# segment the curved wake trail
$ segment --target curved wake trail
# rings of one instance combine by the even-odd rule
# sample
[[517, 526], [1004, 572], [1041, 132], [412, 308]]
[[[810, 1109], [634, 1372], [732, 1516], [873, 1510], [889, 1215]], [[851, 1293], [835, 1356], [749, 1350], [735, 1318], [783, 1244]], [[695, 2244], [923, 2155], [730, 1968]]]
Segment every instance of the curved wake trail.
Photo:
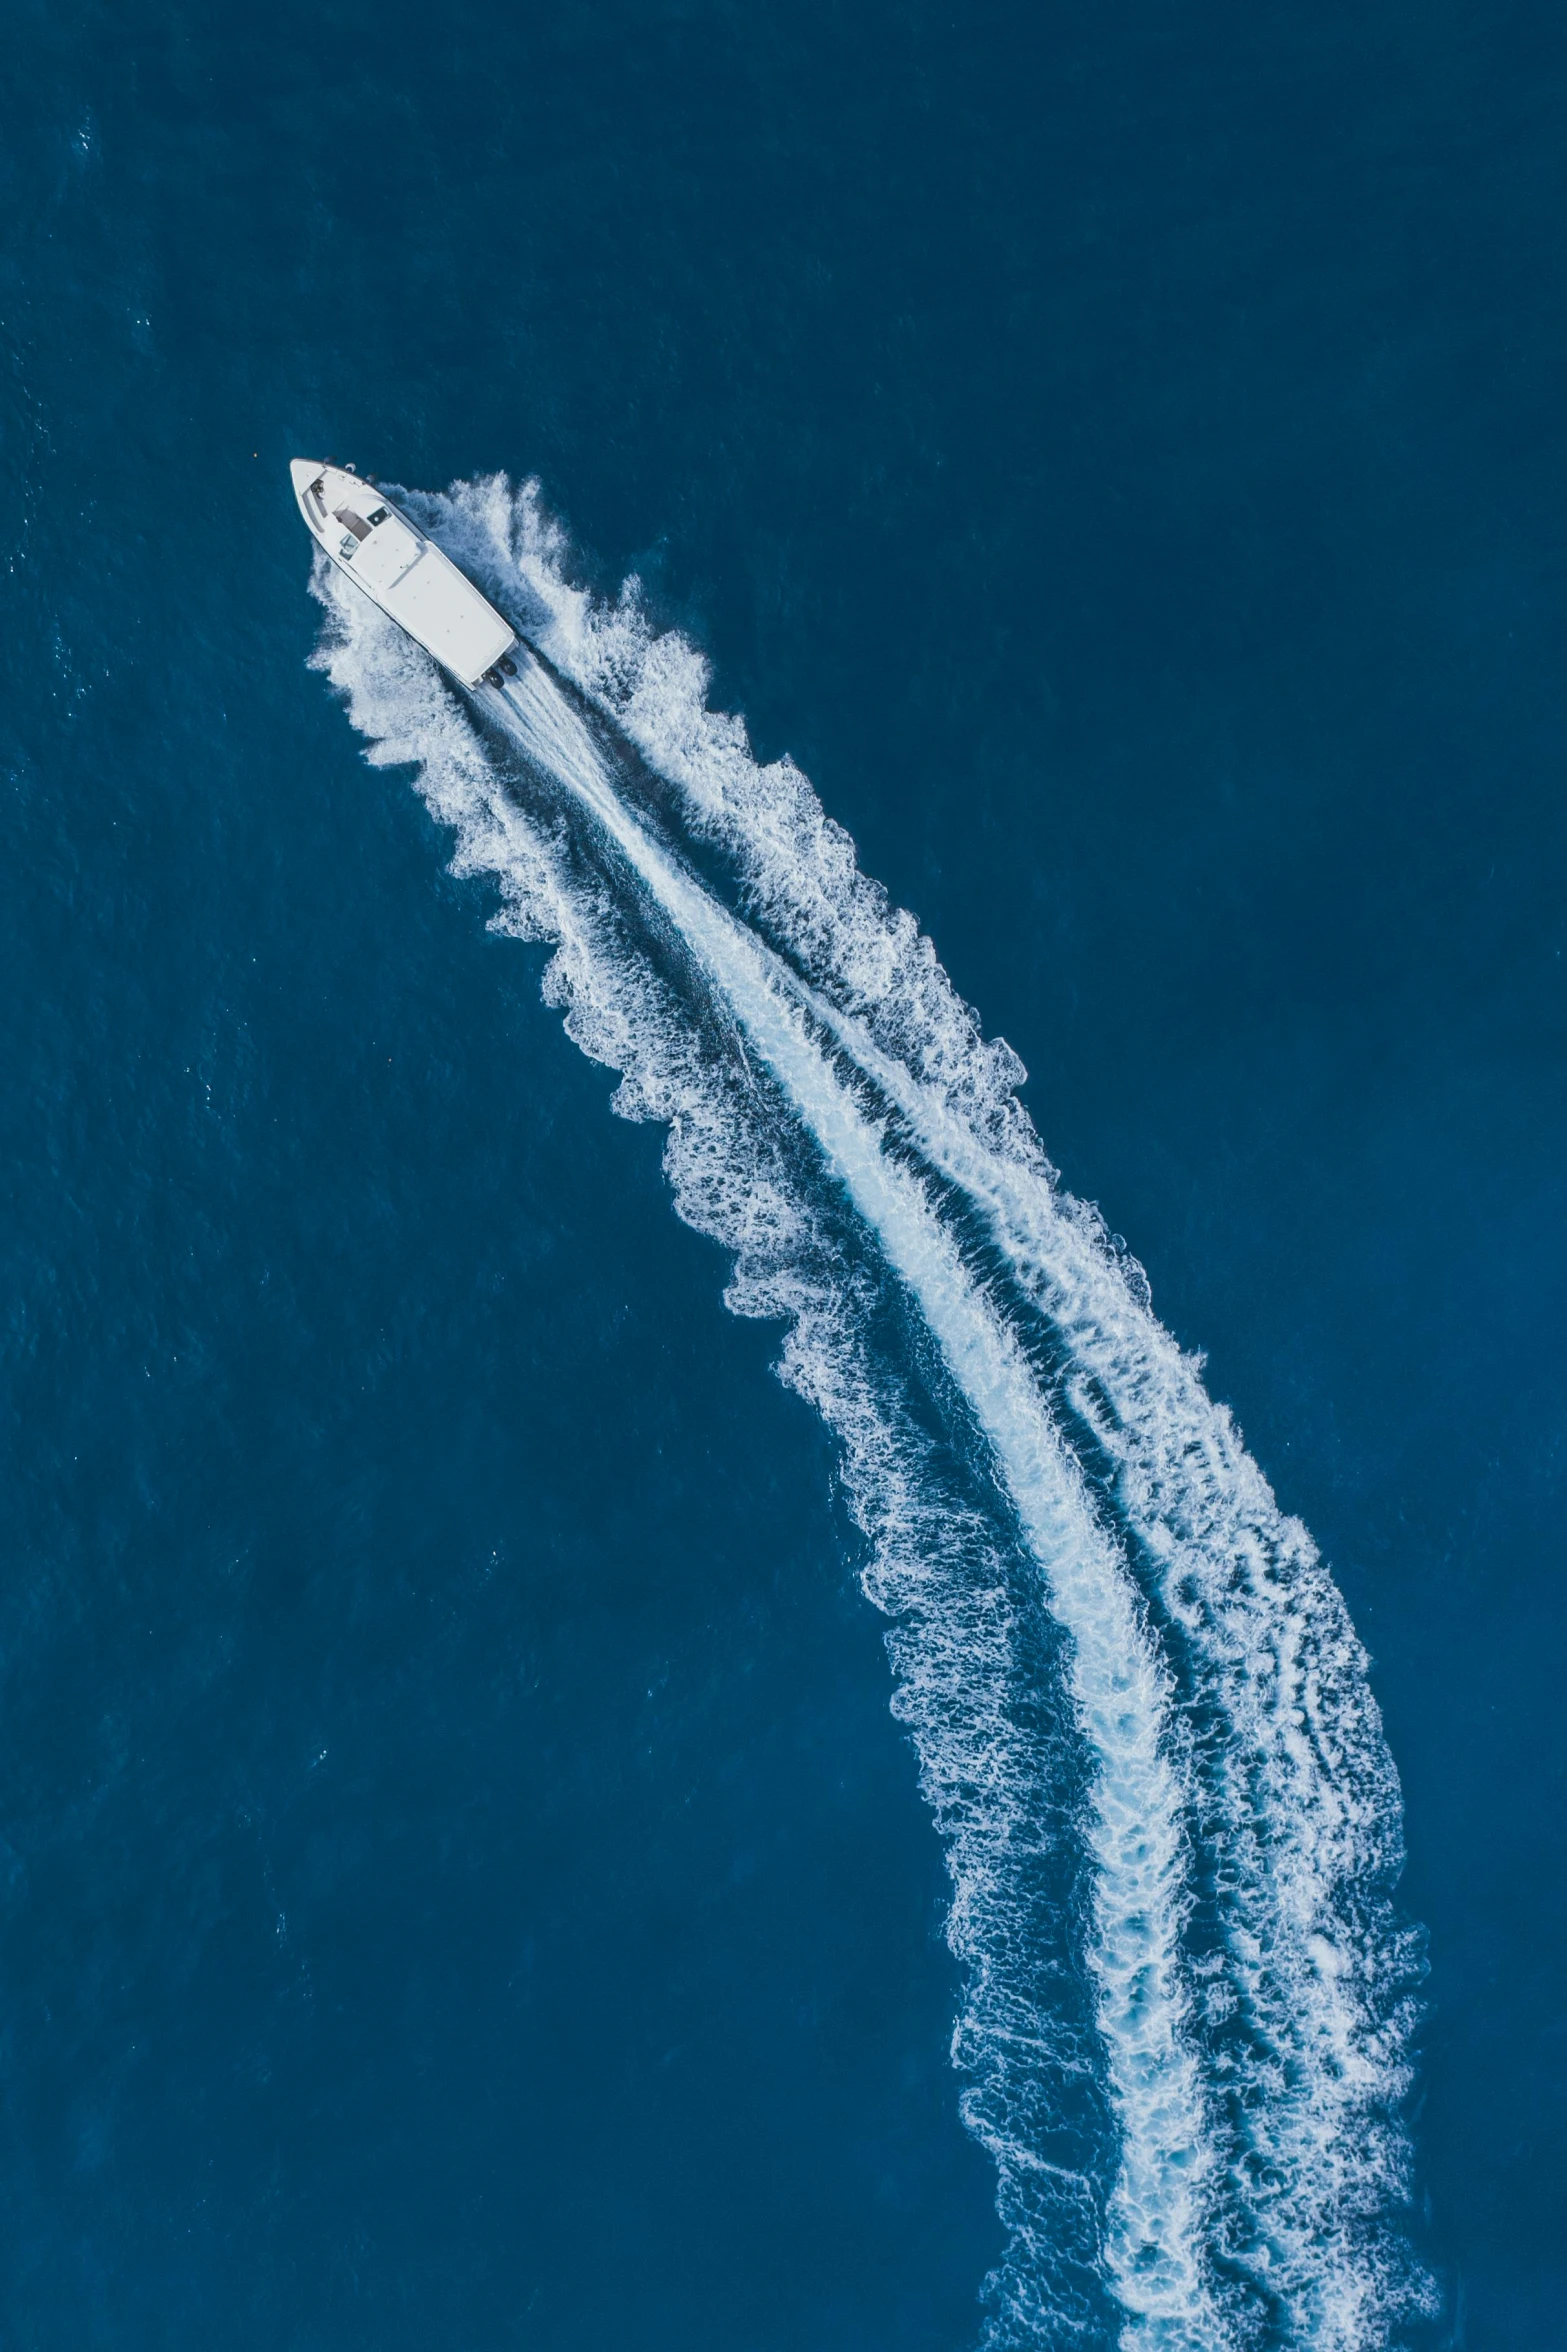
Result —
[[1197, 2072], [1182, 2035], [1184, 2005], [1176, 1946], [1182, 1904], [1180, 1793], [1164, 1748], [1166, 1690], [1117, 1559], [1088, 1505], [1077, 1466], [1058, 1442], [1017, 1341], [986, 1305], [916, 1179], [893, 1158], [807, 1027], [794, 990], [767, 951], [647, 835], [618, 800], [591, 739], [544, 672], [526, 658], [518, 681], [497, 696], [520, 721], [523, 745], [578, 795], [700, 962], [921, 1311], [951, 1376], [984, 1433], [1071, 1644], [1070, 1688], [1094, 1761], [1091, 1840], [1098, 1873], [1092, 1960], [1122, 2149], [1106, 2253], [1119, 2301], [1147, 2327], [1146, 2341], [1218, 2346], [1223, 2340], [1208, 2301], [1201, 2252], [1208, 2152]]
[[[459, 835], [454, 869], [500, 879], [506, 929], [558, 943], [545, 986], [580, 1046], [623, 1072], [617, 1108], [669, 1122], [668, 1164], [680, 1213], [736, 1251], [731, 1306], [788, 1320], [783, 1370], [840, 1437], [850, 1498], [874, 1549], [865, 1589], [894, 1615], [895, 1708], [910, 1725], [955, 1881], [949, 1939], [970, 1970], [954, 2053], [973, 2079], [963, 2112], [997, 2160], [1009, 2254], [992, 2286], [994, 2345], [1097, 2341], [1118, 2325], [1125, 2348], [1296, 2345], [1365, 2352], [1435, 2307], [1401, 2230], [1409, 2154], [1401, 2121], [1420, 1947], [1391, 1909], [1401, 1851], [1399, 1796], [1358, 1642], [1305, 1530], [1284, 1516], [1200, 1372], [1151, 1315], [1142, 1271], [1110, 1245], [1096, 1213], [1064, 1196], [1015, 1093], [1022, 1068], [1002, 1041], [986, 1041], [910, 916], [890, 907], [791, 763], [758, 768], [739, 723], [706, 710], [706, 668], [684, 640], [647, 629], [632, 584], [611, 609], [572, 589], [533, 496], [492, 480], [410, 503], [673, 791], [676, 828], [723, 853], [745, 902], [742, 921], [665, 845], [566, 691], [530, 660], [513, 688], [476, 697], [636, 879], [636, 892], [583, 866], [566, 824], [520, 804], [427, 664], [331, 575], [315, 583], [337, 626], [320, 656], [382, 763], [414, 759], [425, 800]], [[790, 1160], [788, 1132], [803, 1133], [917, 1309], [1010, 1502], [1037, 1580], [1019, 1586], [986, 1504], [952, 1488], [876, 1350], [861, 1258], [829, 1233], [821, 1183]], [[654, 909], [696, 967], [695, 1011], [625, 928], [627, 895]], [[1076, 1843], [1088, 1862], [1087, 1923], [1062, 1931], [1059, 1855]], [[1040, 1719], [1055, 1694], [1078, 1731], [1076, 1778]], [[722, 1006], [742, 1042], [736, 1070], [702, 1028], [702, 1002]], [[1065, 1639], [1037, 1629], [1036, 1592]], [[976, 1229], [990, 1273], [973, 1272]]]

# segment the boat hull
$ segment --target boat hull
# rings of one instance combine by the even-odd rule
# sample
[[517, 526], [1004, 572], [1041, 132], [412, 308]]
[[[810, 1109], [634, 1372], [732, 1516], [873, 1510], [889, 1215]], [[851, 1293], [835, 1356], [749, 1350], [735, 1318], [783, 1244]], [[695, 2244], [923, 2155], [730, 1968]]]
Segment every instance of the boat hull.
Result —
[[290, 472], [301, 517], [325, 556], [461, 684], [473, 688], [508, 655], [518, 641], [516, 632], [457, 567], [395, 503], [348, 468], [295, 459]]

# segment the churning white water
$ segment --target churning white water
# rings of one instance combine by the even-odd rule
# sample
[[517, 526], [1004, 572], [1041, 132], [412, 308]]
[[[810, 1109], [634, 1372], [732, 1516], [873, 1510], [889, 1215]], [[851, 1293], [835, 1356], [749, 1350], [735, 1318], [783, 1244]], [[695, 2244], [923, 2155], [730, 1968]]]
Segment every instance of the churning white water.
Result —
[[[1140, 1271], [1109, 1246], [1097, 1216], [1063, 1196], [1016, 1096], [1017, 1059], [983, 1036], [910, 917], [890, 907], [793, 766], [758, 767], [738, 723], [707, 711], [704, 667], [685, 641], [649, 630], [632, 589], [607, 610], [573, 587], [532, 495], [489, 481], [420, 504], [423, 518], [674, 790], [679, 823], [730, 859], [742, 912], [707, 888], [622, 789], [612, 751], [548, 670], [525, 658], [515, 684], [474, 698], [548, 792], [518, 792], [505, 755], [417, 652], [334, 574], [317, 576], [330, 624], [320, 656], [380, 763], [413, 761], [425, 800], [457, 832], [457, 868], [501, 883], [504, 928], [557, 943], [546, 986], [580, 1045], [623, 1073], [617, 1107], [670, 1123], [669, 1168], [681, 1213], [736, 1251], [732, 1305], [788, 1319], [784, 1371], [840, 1436], [850, 1494], [873, 1547], [865, 1585], [893, 1615], [897, 1692], [954, 1870], [951, 1938], [970, 1973], [955, 2049], [971, 2080], [964, 2113], [996, 2157], [1011, 2246], [993, 2290], [993, 2339], [1018, 2344], [1102, 2338], [1107, 2318], [1127, 2347], [1288, 2342], [1360, 2352], [1426, 2299], [1396, 2231], [1408, 2161], [1399, 2119], [1416, 1954], [1389, 1909], [1400, 1835], [1397, 1791], [1357, 1641], [1305, 1531], [1282, 1515], [1227, 1415], [1151, 1313]], [[958, 1408], [970, 1417], [1016, 1529], [945, 1493], [876, 1345], [825, 1202], [848, 1200], [869, 1246], [917, 1310]], [[1060, 1636], [1058, 1699], [1080, 1766], [1077, 1796], [1064, 1798], [1056, 1746], [1019, 1728], [1018, 1696], [1051, 1672], [1027, 1622], [1037, 1599]], [[1070, 1954], [1053, 1954], [1040, 1873], [1077, 1840], [1087, 1868], [1079, 1938], [1093, 1998], [1073, 2015]], [[1064, 2159], [1060, 2115], [1076, 2073], [1100, 2083], [1108, 2126], [1103, 2162], [1082, 2132]], [[982, 1221], [1005, 1282], [977, 1278], [948, 1210]], [[655, 911], [688, 962], [682, 979], [626, 920], [631, 904]], [[1085, 1463], [1109, 1473], [1110, 1517], [1091, 1501]], [[1041, 1372], [1031, 1325], [1049, 1332], [1058, 1370]], [[702, 1006], [721, 1009], [737, 1051], [703, 1023]], [[1036, 1589], [1008, 1574], [1018, 1537]]]

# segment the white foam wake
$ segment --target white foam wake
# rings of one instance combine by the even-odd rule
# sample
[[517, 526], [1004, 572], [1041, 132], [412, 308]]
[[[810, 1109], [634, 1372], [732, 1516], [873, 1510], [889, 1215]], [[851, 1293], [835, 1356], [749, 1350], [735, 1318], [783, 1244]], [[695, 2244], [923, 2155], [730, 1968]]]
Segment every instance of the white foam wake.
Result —
[[1197, 2071], [1182, 2034], [1184, 2005], [1176, 1948], [1182, 1906], [1180, 1794], [1165, 1746], [1166, 1689], [1112, 1547], [1088, 1505], [1078, 1464], [1061, 1446], [1017, 1340], [985, 1303], [915, 1176], [889, 1152], [802, 1018], [799, 996], [768, 951], [648, 836], [613, 790], [591, 739], [548, 676], [525, 655], [518, 680], [497, 697], [521, 720], [524, 745], [581, 798], [703, 967], [917, 1304], [951, 1375], [988, 1440], [1071, 1645], [1068, 1680], [1093, 1760], [1090, 1802], [1097, 1877], [1091, 1958], [1122, 2147], [1105, 2254], [1123, 2307], [1150, 2324], [1149, 2341], [1218, 2344], [1201, 2261], [1208, 2151]]
[[[1016, 1097], [1017, 1058], [983, 1036], [910, 917], [890, 907], [792, 765], [757, 768], [738, 723], [706, 711], [706, 670], [685, 641], [648, 630], [632, 590], [607, 609], [572, 587], [533, 497], [492, 481], [424, 502], [426, 518], [676, 788], [684, 821], [731, 856], [752, 914], [804, 986], [630, 817], [576, 712], [541, 672], [526, 672], [517, 714], [532, 755], [579, 795], [686, 940], [920, 1306], [1000, 1465], [1070, 1641], [1065, 1676], [1091, 1752], [1094, 2007], [1120, 2143], [1116, 2187], [1101, 2209], [1072, 2163], [1047, 2157], [1074, 2059], [1063, 1980], [1043, 1984], [1021, 1947], [1049, 1936], [1025, 1889], [1029, 1842], [1051, 1835], [1050, 1754], [1016, 1732], [1027, 1618], [976, 1518], [932, 1508], [932, 1471], [828, 1278], [802, 1271], [824, 1244], [810, 1199], [776, 1164], [735, 1177], [765, 1131], [754, 1102], [715, 1111], [712, 1072], [654, 975], [606, 939], [613, 910], [496, 789], [487, 759], [415, 660], [390, 709], [369, 709], [366, 613], [329, 659], [368, 733], [395, 743], [417, 699], [425, 796], [459, 829], [461, 863], [502, 875], [514, 925], [561, 939], [552, 983], [582, 1044], [628, 1072], [621, 1106], [672, 1120], [671, 1167], [682, 1211], [738, 1249], [737, 1307], [794, 1316], [786, 1369], [844, 1437], [859, 1514], [877, 1547], [867, 1586], [905, 1619], [893, 1653], [927, 1788], [954, 1846], [953, 1942], [972, 1968], [958, 2052], [978, 2077], [965, 2111], [996, 2154], [1014, 2246], [998, 2289], [997, 2333], [1022, 2343], [1093, 2325], [1082, 2288], [1095, 2236], [1131, 2341], [1197, 2345], [1259, 2338], [1360, 2352], [1429, 2300], [1396, 2230], [1408, 2159], [1400, 2122], [1414, 1955], [1387, 1901], [1398, 1858], [1398, 1797], [1358, 1644], [1304, 1530], [1283, 1516], [1225, 1412], [1150, 1313], [1140, 1271], [1110, 1248], [1096, 1215], [1063, 1196]], [[1062, 1365], [1048, 1399], [1007, 1317], [980, 1293], [918, 1179], [823, 1044], [834, 1040], [870, 1078], [919, 1158], [984, 1217], [1024, 1309], [1043, 1318]], [[1105, 1468], [1160, 1631], [1161, 1661], [1057, 1423]], [[1026, 2048], [1049, 2043], [1057, 2063], [1029, 2075]], [[1192, 1840], [1195, 1884], [1183, 1885], [1183, 1837]], [[1184, 1743], [1168, 1736], [1172, 1687]]]
[[[1021, 1350], [983, 1301], [914, 1176], [894, 1158], [834, 1070], [773, 958], [641, 830], [611, 790], [590, 738], [548, 677], [528, 662], [504, 704], [529, 752], [587, 807], [740, 1022], [749, 1051], [766, 1069], [912, 1296], [994, 1455], [1070, 1645], [1065, 1672], [1092, 1761], [1087, 1802], [1095, 1873], [1090, 1955], [1120, 2151], [1102, 2253], [1132, 2341], [1217, 2347], [1224, 2339], [1209, 2299], [1202, 2254], [1207, 2153], [1200, 2082], [1182, 2035], [1184, 2006], [1176, 1948], [1182, 1900], [1179, 1786], [1163, 1744], [1166, 1690], [1112, 1547], [1088, 1508], [1080, 1474], [1052, 1431]], [[603, 951], [588, 944], [598, 910], [571, 888], [519, 808], [492, 781], [481, 752], [439, 708], [420, 714], [419, 750], [426, 787], [440, 813], [461, 826], [461, 869], [492, 871], [510, 887], [514, 919], [559, 935], [577, 1034], [590, 1049], [633, 1067], [645, 1107], [686, 1123], [679, 1147], [689, 1179], [693, 1124], [721, 1151], [720, 1123], [694, 1097], [695, 1060], [652, 975], [634, 975], [623, 957], [606, 988]], [[407, 754], [407, 708], [396, 735], [368, 710], [366, 642], [383, 633], [341, 594], [344, 634], [326, 658], [385, 757]], [[819, 1396], [849, 1386], [830, 1360], [809, 1375]], [[774, 1246], [796, 1216], [777, 1187], [770, 1219]], [[383, 673], [413, 666], [384, 640], [374, 652]]]
[[1147, 1568], [1196, 1720], [1197, 1824], [1216, 1942], [1203, 1959], [1212, 2084], [1228, 2111], [1230, 2192], [1223, 2218], [1225, 2250], [1295, 2341], [1345, 2348], [1372, 2343], [1431, 2299], [1396, 2226], [1408, 2189], [1408, 2146], [1399, 2119], [1420, 1954], [1387, 1899], [1401, 1858], [1399, 1796], [1358, 1642], [1305, 1529], [1282, 1514], [1228, 1415], [1150, 1312], [1142, 1270], [1110, 1246], [1098, 1216], [1063, 1195], [1014, 1092], [1022, 1069], [1003, 1041], [986, 1041], [909, 914], [890, 906], [790, 761], [758, 767], [739, 722], [706, 709], [706, 665], [682, 638], [649, 630], [632, 585], [609, 609], [566, 582], [559, 538], [542, 522], [534, 496], [485, 483], [454, 493], [450, 520], [534, 601], [550, 655], [626, 729], [648, 761], [678, 788], [693, 827], [733, 854], [752, 912], [836, 1007], [843, 1040], [903, 1110], [923, 1152], [987, 1214], [993, 1234], [1067, 1351], [1062, 1396], [1115, 1474], [1118, 1501]]

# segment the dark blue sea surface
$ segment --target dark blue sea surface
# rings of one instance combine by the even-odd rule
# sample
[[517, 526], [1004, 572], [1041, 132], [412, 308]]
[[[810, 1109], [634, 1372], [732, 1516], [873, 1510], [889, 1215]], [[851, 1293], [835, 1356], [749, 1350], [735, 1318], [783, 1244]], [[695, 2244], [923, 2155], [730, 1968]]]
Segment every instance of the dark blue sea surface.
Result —
[[[1567, 557], [1567, 22], [1544, 8], [772, 5], [166, 7], [11, 4], [0, 76], [0, 1078], [5, 1326], [0, 1447], [0, 2346], [903, 2352], [997, 2344], [1549, 2346], [1567, 2305], [1567, 1838], [1561, 1748]], [[1208, 2317], [1140, 2333], [1113, 2275], [1118, 2092], [1102, 2051], [1020, 2138], [1084, 2187], [1093, 2260], [1031, 2307], [991, 2143], [964, 2126], [952, 2031], [992, 1955], [946, 1939], [952, 1885], [894, 1673], [860, 1575], [875, 1548], [828, 1422], [773, 1377], [781, 1328], [724, 1311], [730, 1256], [671, 1212], [660, 1125], [627, 1123], [539, 990], [545, 950], [486, 928], [506, 892], [371, 744], [403, 739], [341, 691], [356, 652], [316, 595], [286, 462], [334, 453], [416, 493], [506, 472], [550, 574], [607, 613], [635, 573], [649, 629], [700, 649], [762, 763], [788, 754], [1030, 1078], [1024, 1098], [1052, 1162], [1146, 1267], [1154, 1304], [1322, 1550], [1362, 1640], [1403, 1796], [1404, 1876], [1366, 1876], [1367, 1953], [1429, 1937], [1408, 2122], [1413, 2202], [1386, 2201], [1414, 2285], [1362, 2314], [1264, 2295], [1229, 2240]], [[1061, 1629], [1024, 1593], [1002, 1709], [1051, 1806], [1014, 1964], [1061, 2056], [1093, 2039], [1093, 1910]], [[875, 1341], [942, 1512], [1018, 1544], [890, 1282]], [[1193, 1980], [1222, 1945], [1223, 1871], [1192, 1812]], [[891, 1263], [823, 1189], [867, 1300]], [[501, 775], [506, 757], [430, 674], [419, 690]], [[1200, 1773], [1217, 1718], [1172, 1665]]]

